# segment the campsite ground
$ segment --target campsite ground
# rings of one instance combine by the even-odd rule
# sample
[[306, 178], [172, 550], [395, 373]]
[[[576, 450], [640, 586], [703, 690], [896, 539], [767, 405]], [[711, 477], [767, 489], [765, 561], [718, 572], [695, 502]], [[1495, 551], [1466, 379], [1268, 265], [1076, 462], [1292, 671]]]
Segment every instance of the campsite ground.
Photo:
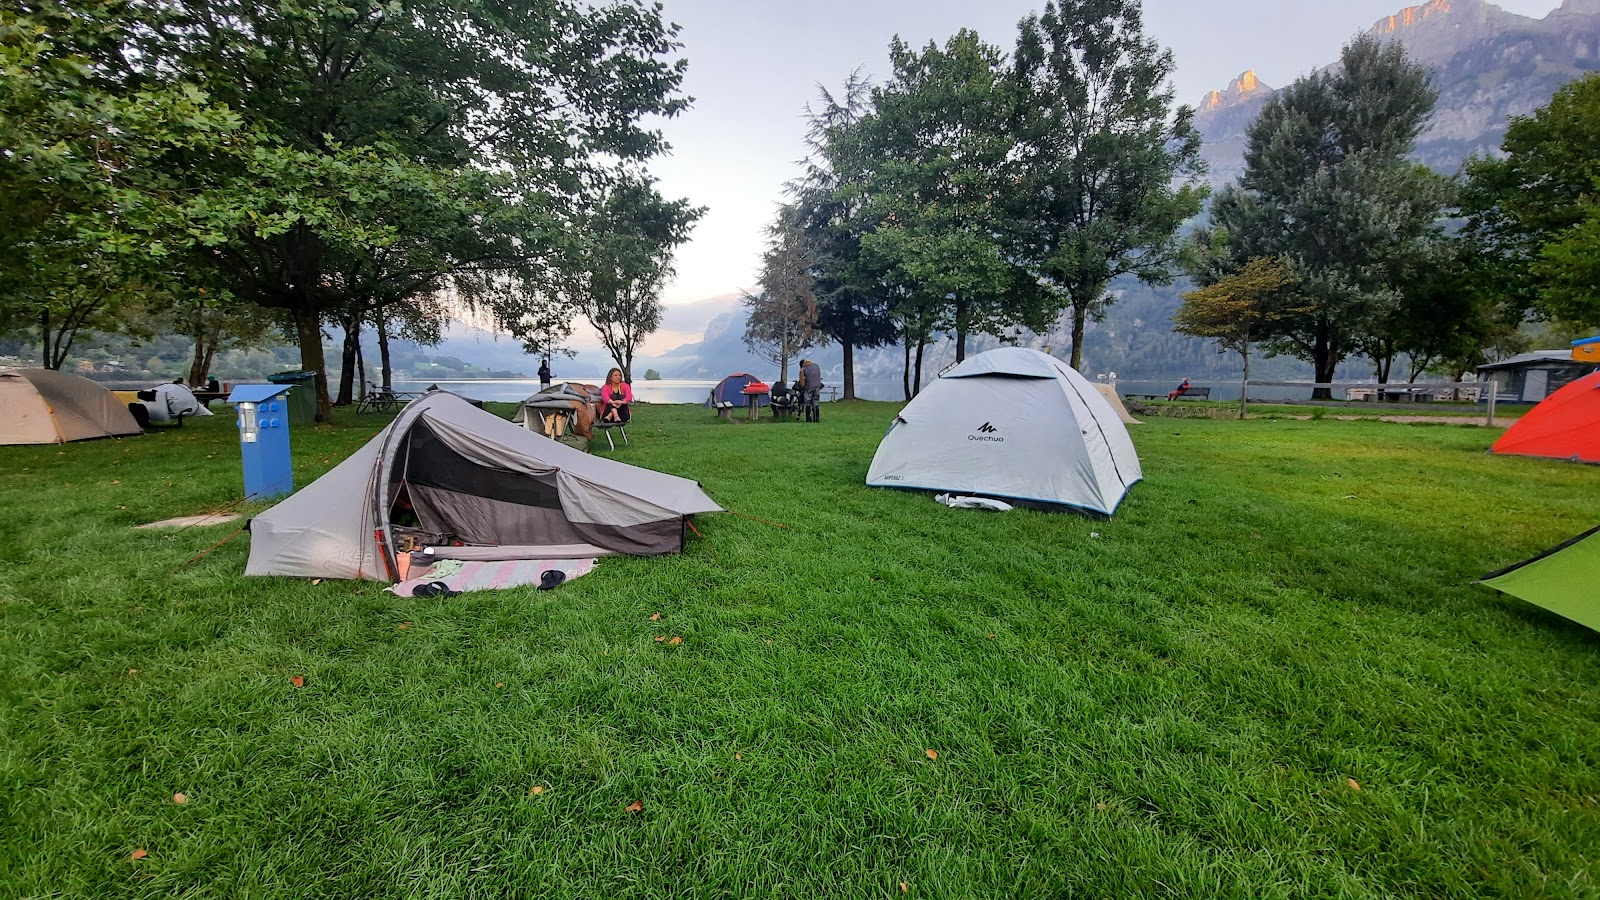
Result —
[[[820, 425], [718, 422], [699, 407], [643, 407], [619, 459], [696, 478], [737, 515], [706, 516], [682, 557], [605, 560], [596, 572], [553, 591], [511, 590], [432, 600], [397, 599], [374, 584], [242, 578], [246, 534], [185, 566], [236, 526], [151, 534], [133, 524], [226, 507], [241, 491], [235, 430], [227, 415], [134, 439], [0, 451], [0, 500], [8, 539], [0, 579], [0, 897], [998, 897], [1590, 897], [1600, 894], [1600, 635], [1469, 582], [1592, 526], [1599, 468], [1485, 455], [1493, 429], [1342, 421], [1157, 419], [1132, 431], [1147, 472], [1114, 519], [948, 510], [922, 495], [864, 488], [863, 475], [893, 404], [834, 404]], [[339, 424], [295, 433], [297, 480], [303, 485], [360, 445], [383, 419], [344, 413]]]

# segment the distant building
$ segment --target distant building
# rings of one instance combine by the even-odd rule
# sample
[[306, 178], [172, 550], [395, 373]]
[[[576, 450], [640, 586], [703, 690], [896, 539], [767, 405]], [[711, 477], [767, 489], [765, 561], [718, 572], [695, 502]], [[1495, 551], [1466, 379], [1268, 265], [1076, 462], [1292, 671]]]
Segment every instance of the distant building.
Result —
[[1577, 378], [1600, 369], [1600, 365], [1573, 360], [1571, 350], [1540, 350], [1514, 356], [1499, 362], [1477, 367], [1479, 379], [1483, 381], [1493, 380], [1496, 384], [1497, 400], [1501, 402], [1521, 402], [1536, 403]]

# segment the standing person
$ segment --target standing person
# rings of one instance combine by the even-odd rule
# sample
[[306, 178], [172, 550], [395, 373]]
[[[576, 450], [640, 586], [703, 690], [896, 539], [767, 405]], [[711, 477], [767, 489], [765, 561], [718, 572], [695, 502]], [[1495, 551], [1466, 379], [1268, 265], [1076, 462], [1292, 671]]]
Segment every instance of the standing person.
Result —
[[613, 367], [608, 373], [605, 384], [601, 388], [600, 406], [602, 422], [625, 424], [631, 419], [631, 405], [633, 398], [631, 387], [623, 381], [621, 369]]
[[541, 364], [538, 370], [538, 375], [541, 386], [541, 390], [547, 389], [551, 384], [552, 374], [549, 364], [549, 358], [542, 359]]
[[800, 395], [801, 405], [805, 413], [805, 422], [820, 422], [819, 402], [822, 385], [819, 365], [810, 359], [801, 359], [800, 364], [800, 377], [797, 381], [796, 390]]

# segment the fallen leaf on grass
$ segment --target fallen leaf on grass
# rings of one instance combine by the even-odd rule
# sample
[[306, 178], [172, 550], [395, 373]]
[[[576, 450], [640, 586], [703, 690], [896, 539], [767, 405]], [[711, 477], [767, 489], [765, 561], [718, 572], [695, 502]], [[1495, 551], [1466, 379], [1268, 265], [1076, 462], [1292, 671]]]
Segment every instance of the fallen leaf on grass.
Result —
[[773, 643], [773, 639], [766, 639], [765, 642], [766, 644], [770, 645]]
[[495, 687], [498, 688], [502, 688], [506, 685], [505, 684], [504, 682], [496, 682]]
[[303, 687], [305, 683], [305, 677], [296, 675], [290, 678], [292, 686], [298, 688]]
[[663, 642], [667, 639], [665, 635], [656, 635], [653, 639], [657, 642]]
[[534, 784], [530, 789], [530, 794], [535, 796], [540, 795], [544, 792], [545, 788], [541, 785]]
[[130, 856], [130, 859], [135, 860], [143, 859], [148, 857], [148, 851], [142, 848], [138, 848], [133, 851]]
[[173, 794], [172, 801], [178, 805], [185, 805], [188, 801], [187, 794], [180, 792]]
[[669, 642], [672, 645], [678, 645], [682, 643], [683, 639], [679, 636], [673, 636]]
[[735, 759], [738, 760], [742, 760], [742, 753], [736, 752], [735, 755]]
[[1355, 778], [1348, 778], [1348, 786], [1353, 790], [1359, 792], [1363, 790], [1361, 785]]
[[319, 585], [323, 582], [321, 578], [314, 578], [310, 583], [314, 586]]
[[650, 621], [659, 621], [663, 616], [658, 612], [653, 614], [649, 618]]
[[925, 750], [926, 757], [931, 760], [937, 760], [939, 755], [936, 750], [930, 748]]
[[136, 668], [131, 668], [127, 671], [129, 675], [133, 675], [140, 671]]
[[398, 629], [404, 630], [409, 629], [412, 623], [409, 621], [404, 621], [398, 625]]
[[910, 887], [907, 882], [900, 882], [899, 885], [900, 890], [904, 893], [909, 893]]
[[110, 484], [115, 485], [119, 485], [121, 484], [120, 480], [114, 480], [110, 482]]
[[643, 804], [642, 800], [636, 800], [625, 807], [626, 811], [634, 814], [641, 813], [643, 809]]

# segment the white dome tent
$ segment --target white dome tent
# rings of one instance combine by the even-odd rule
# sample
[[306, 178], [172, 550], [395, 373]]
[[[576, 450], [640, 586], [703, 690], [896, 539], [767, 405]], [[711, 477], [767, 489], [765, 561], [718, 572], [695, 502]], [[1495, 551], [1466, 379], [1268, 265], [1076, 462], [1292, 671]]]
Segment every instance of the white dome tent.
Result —
[[903, 409], [880, 444], [867, 474], [867, 485], [990, 497], [1045, 509], [1069, 508], [1110, 516], [1132, 485], [1143, 478], [1133, 443], [1115, 411], [1090, 382], [1060, 360], [1030, 348], [1006, 347], [975, 355], [941, 375]]

